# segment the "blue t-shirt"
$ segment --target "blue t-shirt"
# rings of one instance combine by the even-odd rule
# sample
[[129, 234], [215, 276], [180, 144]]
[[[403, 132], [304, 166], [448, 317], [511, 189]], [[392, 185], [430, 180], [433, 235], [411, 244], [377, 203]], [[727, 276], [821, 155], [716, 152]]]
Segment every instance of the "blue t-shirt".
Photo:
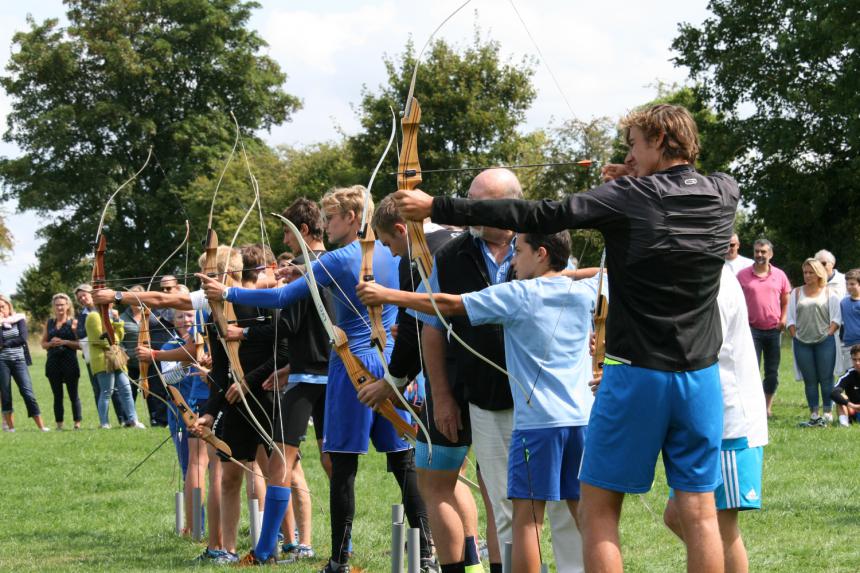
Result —
[[844, 328], [842, 343], [846, 346], [851, 346], [855, 344], [860, 344], [860, 300], [854, 300], [849, 296], [845, 296], [840, 303], [841, 307], [842, 321]]
[[[358, 241], [354, 241], [348, 245], [323, 254], [312, 265], [312, 271], [320, 287], [330, 288], [335, 305], [335, 322], [345, 333], [349, 340], [350, 350], [357, 356], [370, 350], [369, 341], [370, 337], [369, 320], [366, 308], [356, 296], [355, 290], [359, 280], [361, 264], [361, 249]], [[227, 301], [264, 308], [285, 308], [296, 301], [311, 296], [307, 280], [296, 280], [284, 286], [271, 289], [252, 289], [230, 288]], [[399, 257], [393, 257], [388, 249], [377, 240], [374, 250], [373, 269], [376, 282], [387, 288], [399, 289], [399, 278], [398, 271]], [[382, 316], [383, 325], [387, 334], [397, 319], [397, 306], [384, 304]], [[387, 353], [393, 348], [393, 340], [389, 333], [387, 337]]]
[[535, 279], [514, 281], [490, 286], [480, 291], [462, 295], [469, 320], [473, 324], [503, 324], [507, 370], [532, 394], [529, 405], [523, 389], [511, 381], [514, 404], [514, 428], [521, 430], [555, 427], [587, 425], [593, 401], [588, 383], [591, 378], [591, 361], [589, 350], [592, 316], [597, 290], [597, 279], [574, 281], [566, 277], [543, 277]]
[[[181, 394], [186, 401], [204, 401], [208, 399], [209, 395], [209, 388], [204, 379], [195, 373], [199, 372], [196, 367], [190, 366], [186, 375], [176, 384]], [[163, 345], [161, 349], [163, 351], [179, 348], [185, 345], [186, 341], [178, 337], [174, 337]], [[184, 368], [184, 366], [177, 366], [177, 368]]]

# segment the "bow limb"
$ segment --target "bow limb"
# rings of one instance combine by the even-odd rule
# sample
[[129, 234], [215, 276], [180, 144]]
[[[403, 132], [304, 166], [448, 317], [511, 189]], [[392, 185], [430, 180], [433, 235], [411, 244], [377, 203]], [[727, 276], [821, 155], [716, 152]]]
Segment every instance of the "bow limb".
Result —
[[[366, 384], [377, 379], [367, 369], [361, 361], [350, 351], [348, 339], [343, 330], [334, 325], [322, 300], [313, 270], [310, 266], [311, 256], [298, 228], [286, 218], [276, 213], [270, 213], [274, 216], [278, 217], [295, 236], [301, 248], [307, 269], [303, 276], [308, 282], [309, 290], [314, 306], [329, 337], [331, 346], [343, 363], [354, 388], [358, 391]], [[398, 434], [413, 440], [416, 436], [415, 429], [399, 416], [390, 400], [386, 400], [377, 410], [393, 425]]]
[[595, 339], [595, 347], [592, 359], [592, 373], [595, 378], [602, 374], [605, 360], [605, 325], [608, 312], [608, 305], [606, 297], [603, 292], [603, 285], [605, 274], [605, 263], [606, 251], [604, 247], [601, 257], [597, 290], [597, 296], [593, 314], [593, 323]]
[[[373, 270], [373, 261], [376, 239], [375, 234], [370, 224], [371, 196], [372, 185], [381, 166], [391, 147], [396, 135], [396, 116], [391, 108], [392, 124], [390, 137], [384, 151], [371, 175], [369, 182], [365, 190], [365, 199], [360, 228], [358, 232], [362, 256], [359, 278], [359, 284], [375, 281]], [[390, 377], [386, 358], [384, 354], [384, 350], [387, 343], [387, 335], [382, 321], [383, 305], [368, 305], [366, 307], [370, 323], [371, 337], [371, 345], [376, 349], [384, 368], [386, 377]]]
[[[106, 239], [103, 233], [104, 222], [109, 206], [120, 191], [137, 178], [142, 171], [146, 168], [152, 156], [152, 147], [150, 147], [144, 164], [130, 177], [121, 184], [109, 197], [101, 213], [97, 228], [95, 243], [96, 247], [91, 282], [93, 289], [105, 288], [106, 282], [105, 258], [106, 248]], [[110, 347], [115, 347], [117, 343], [107, 304], [96, 305], [101, 318], [105, 335]]]

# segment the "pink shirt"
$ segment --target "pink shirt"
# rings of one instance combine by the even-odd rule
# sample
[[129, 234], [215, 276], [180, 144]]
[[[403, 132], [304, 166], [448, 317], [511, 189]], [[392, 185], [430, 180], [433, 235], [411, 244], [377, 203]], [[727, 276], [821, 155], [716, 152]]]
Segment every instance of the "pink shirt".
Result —
[[749, 323], [751, 327], [762, 330], [770, 330], [778, 328], [781, 315], [781, 295], [788, 294], [791, 290], [790, 282], [784, 272], [770, 264], [770, 272], [761, 278], [755, 274], [753, 265], [739, 271], [736, 276], [742, 287], [748, 308]]

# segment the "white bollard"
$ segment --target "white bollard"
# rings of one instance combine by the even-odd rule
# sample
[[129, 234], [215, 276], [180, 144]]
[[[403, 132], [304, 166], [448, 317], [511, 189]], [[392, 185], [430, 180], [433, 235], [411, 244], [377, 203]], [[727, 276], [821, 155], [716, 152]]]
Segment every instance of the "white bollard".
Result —
[[392, 573], [402, 573], [404, 562], [405, 526], [403, 523], [392, 523], [392, 535], [391, 558], [391, 567]]
[[420, 567], [421, 563], [420, 556], [420, 529], [416, 528], [411, 528], [408, 530], [407, 549], [407, 573], [420, 573]]
[[513, 573], [512, 560], [512, 542], [506, 542], [503, 549], [502, 564], [503, 573]]
[[175, 528], [176, 535], [181, 536], [185, 525], [184, 498], [184, 493], [180, 491], [175, 493], [175, 511], [176, 515]]
[[256, 548], [261, 533], [262, 513], [259, 508], [258, 500], [254, 498], [248, 498], [249, 518], [249, 525], [252, 547]]

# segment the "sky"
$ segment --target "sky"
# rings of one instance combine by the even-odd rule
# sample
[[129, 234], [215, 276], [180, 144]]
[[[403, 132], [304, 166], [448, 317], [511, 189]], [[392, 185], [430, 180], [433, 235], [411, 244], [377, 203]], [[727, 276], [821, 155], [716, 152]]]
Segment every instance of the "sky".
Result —
[[[673, 66], [671, 44], [680, 23], [700, 24], [708, 15], [705, 0], [635, 2], [628, 0], [585, 2], [578, 0], [513, 0], [528, 33], [509, 0], [474, 0], [445, 24], [437, 36], [463, 48], [471, 43], [476, 24], [484, 37], [499, 41], [503, 55], [518, 61], [524, 56], [542, 56], [533, 79], [538, 94], [524, 128], [535, 129], [576, 117], [583, 120], [603, 116], [616, 117], [654, 97], [656, 82], [683, 83], [688, 70]], [[259, 134], [269, 144], [301, 145], [339, 138], [339, 133], [355, 134], [359, 127], [353, 107], [359, 103], [363, 86], [375, 91], [385, 79], [383, 57], [400, 54], [410, 38], [420, 47], [432, 32], [463, 0], [436, 0], [432, 2], [258, 0], [261, 5], [249, 23], [269, 45], [265, 51], [289, 75], [284, 90], [303, 99], [303, 107], [289, 122]], [[0, 293], [12, 293], [24, 269], [37, 263], [39, 217], [31, 213], [17, 213], [15, 204], [0, 205], [16, 240], [11, 260], [0, 264]], [[30, 0], [0, 3], [0, 61], [4, 70], [12, 49], [12, 37], [16, 31], [25, 30], [28, 13], [37, 21], [57, 17], [63, 24], [65, 8], [60, 0]], [[4, 130], [12, 102], [0, 89], [0, 124]], [[21, 154], [15, 145], [0, 142], [0, 156], [13, 157]]]

